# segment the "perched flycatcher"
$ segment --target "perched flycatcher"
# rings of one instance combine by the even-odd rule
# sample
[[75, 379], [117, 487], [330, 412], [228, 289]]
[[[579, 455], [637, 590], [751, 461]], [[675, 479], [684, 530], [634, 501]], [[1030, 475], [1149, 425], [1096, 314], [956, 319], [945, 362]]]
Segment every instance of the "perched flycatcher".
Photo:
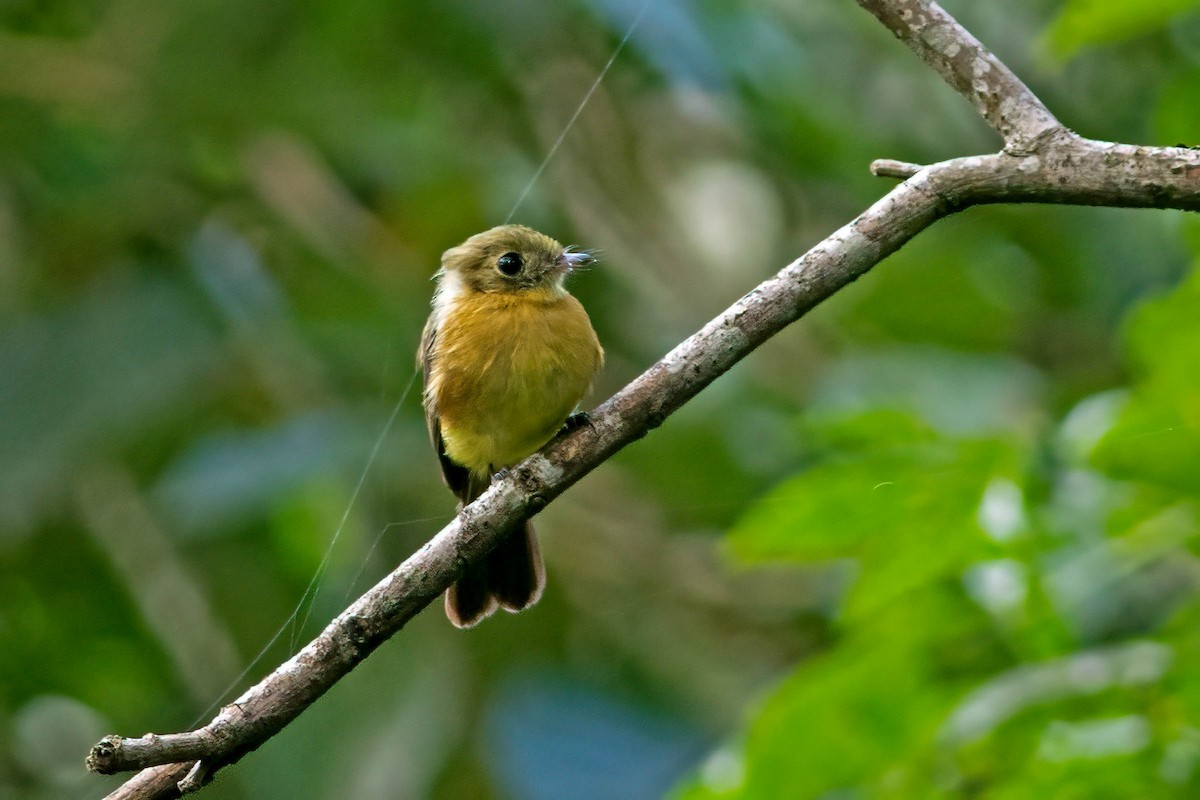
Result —
[[[418, 358], [424, 377], [424, 409], [432, 443], [438, 455], [445, 482], [465, 506], [486, 490], [494, 474], [530, 456], [556, 435], [582, 399], [603, 362], [603, 352], [585, 309], [564, 287], [564, 278], [572, 269], [592, 261], [588, 254], [574, 251], [527, 227], [507, 224], [476, 235], [443, 254], [430, 316], [424, 330]], [[545, 573], [531, 524], [525, 523], [481, 562], [470, 567], [445, 596], [446, 614], [456, 627], [471, 627], [500, 607], [515, 613], [537, 602], [545, 585]]]

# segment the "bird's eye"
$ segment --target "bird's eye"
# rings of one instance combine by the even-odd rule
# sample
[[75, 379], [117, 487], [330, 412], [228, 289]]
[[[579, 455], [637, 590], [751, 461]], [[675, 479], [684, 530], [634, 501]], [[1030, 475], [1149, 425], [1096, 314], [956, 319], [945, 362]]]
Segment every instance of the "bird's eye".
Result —
[[515, 252], [508, 252], [498, 258], [497, 265], [499, 271], [508, 276], [515, 276], [520, 272], [523, 266], [523, 261], [521, 255]]

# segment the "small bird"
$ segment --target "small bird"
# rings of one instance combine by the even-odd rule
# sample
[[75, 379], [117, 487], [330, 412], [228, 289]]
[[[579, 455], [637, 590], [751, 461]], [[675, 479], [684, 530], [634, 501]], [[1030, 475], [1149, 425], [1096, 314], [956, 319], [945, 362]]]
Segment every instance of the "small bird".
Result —
[[[565, 247], [553, 239], [522, 225], [503, 225], [475, 235], [443, 254], [430, 314], [417, 358], [424, 377], [423, 403], [429, 432], [446, 483], [464, 507], [485, 491], [494, 476], [540, 449], [564, 427], [603, 364], [604, 353], [584, 308], [564, 287], [564, 277], [574, 269], [593, 262], [591, 255]], [[469, 568], [445, 594], [446, 614], [459, 628], [472, 627], [500, 607], [517, 613], [538, 601], [545, 585], [544, 569], [531, 523], [525, 522], [481, 562]]]

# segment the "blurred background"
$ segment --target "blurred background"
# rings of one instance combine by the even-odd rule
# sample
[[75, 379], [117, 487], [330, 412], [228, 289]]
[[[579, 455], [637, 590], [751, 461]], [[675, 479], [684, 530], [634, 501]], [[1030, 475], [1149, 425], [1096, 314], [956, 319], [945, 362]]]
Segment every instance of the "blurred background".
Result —
[[[285, 731], [204, 790], [216, 798], [548, 798], [1193, 797], [1200, 788], [1200, 562], [1196, 561], [1200, 470], [1200, 222], [1179, 212], [995, 206], [949, 218], [762, 348], [652, 433], [584, 479], [538, 518], [550, 585], [537, 609], [459, 632], [431, 607]], [[102, 734], [184, 730], [270, 670], [446, 523], [455, 510], [427, 443], [411, 364], [441, 251], [504, 219], [640, 10], [644, 0], [388, 2], [5, 0], [0, 3], [0, 798], [98, 798], [121, 782], [84, 774], [83, 755]], [[587, 405], [597, 404], [742, 294], [860, 212], [893, 185], [867, 173], [873, 157], [926, 162], [999, 148], [975, 113], [852, 0], [650, 0], [630, 40], [515, 219], [600, 253], [601, 265], [572, 279], [608, 350], [609, 363]], [[1200, 2], [946, 1], [948, 9], [1034, 87], [1064, 123], [1088, 136], [1145, 144], [1200, 144]]]

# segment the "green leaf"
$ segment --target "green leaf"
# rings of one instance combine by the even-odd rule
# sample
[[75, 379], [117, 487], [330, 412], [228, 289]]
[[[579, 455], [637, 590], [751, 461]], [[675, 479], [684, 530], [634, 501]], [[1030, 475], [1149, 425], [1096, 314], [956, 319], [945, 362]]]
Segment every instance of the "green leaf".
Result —
[[751, 727], [746, 750], [745, 781], [741, 798], [800, 798], [825, 796], [825, 792], [873, 787], [877, 792], [862, 796], [930, 797], [932, 766], [929, 759], [940, 726], [964, 689], [997, 659], [995, 648], [977, 646], [982, 620], [958, 592], [939, 585], [883, 610], [830, 652], [806, 663], [774, 692]]
[[1085, 47], [1122, 41], [1154, 31], [1164, 26], [1175, 17], [1199, 6], [1200, 0], [1139, 0], [1135, 2], [1115, 2], [1111, 0], [1068, 0], [1046, 32], [1046, 40], [1052, 52], [1063, 59], [1069, 58]]
[[[744, 561], [856, 559], [863, 573], [846, 613], [864, 613], [939, 576], [956, 574], [969, 564], [994, 553], [996, 545], [987, 538], [977, 519], [981, 499], [991, 480], [1014, 475], [1016, 458], [1012, 446], [992, 440], [970, 441], [938, 440], [901, 415], [871, 415], [862, 419], [863, 430], [880, 437], [784, 481], [755, 504], [730, 532], [728, 544], [734, 554]], [[845, 441], [851, 433], [843, 427], [834, 436]], [[893, 423], [889, 430], [880, 430], [883, 420]]]
[[1141, 376], [1116, 424], [1099, 443], [1093, 457], [1097, 466], [1115, 477], [1148, 482], [1187, 493], [1200, 494], [1200, 312], [1200, 270], [1196, 270], [1173, 293], [1143, 305], [1132, 317], [1126, 333], [1131, 360]]

